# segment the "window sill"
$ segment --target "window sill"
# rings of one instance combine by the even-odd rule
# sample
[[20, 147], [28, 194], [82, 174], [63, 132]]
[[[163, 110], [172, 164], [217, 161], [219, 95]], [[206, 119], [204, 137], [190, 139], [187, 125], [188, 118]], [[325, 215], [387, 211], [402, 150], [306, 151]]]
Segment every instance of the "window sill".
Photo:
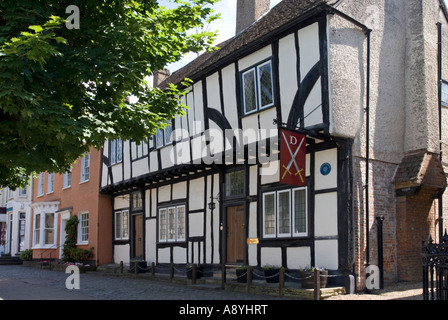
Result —
[[81, 181], [79, 182], [80, 186], [82, 184], [88, 183], [90, 180], [89, 178], [88, 180]]
[[71, 188], [71, 184], [70, 186], [65, 187], [61, 190], [66, 190]]

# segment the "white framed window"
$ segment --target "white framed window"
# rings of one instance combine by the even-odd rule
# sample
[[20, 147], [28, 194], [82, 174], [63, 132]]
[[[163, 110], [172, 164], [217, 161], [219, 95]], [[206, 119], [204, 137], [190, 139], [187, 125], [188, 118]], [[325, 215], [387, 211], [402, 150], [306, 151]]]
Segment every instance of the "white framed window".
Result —
[[40, 230], [41, 216], [39, 213], [35, 215], [34, 228], [34, 246], [39, 246], [40, 244]]
[[19, 188], [19, 197], [26, 197], [27, 195], [27, 187], [23, 188]]
[[55, 232], [54, 227], [55, 217], [55, 213], [51, 212], [52, 213], [46, 213], [43, 215], [44, 219], [44, 224], [43, 222], [44, 228], [44, 243], [42, 243], [46, 246], [50, 246], [55, 244]]
[[442, 81], [442, 103], [443, 105], [448, 106], [448, 82], [444, 81]]
[[235, 170], [237, 171], [233, 171], [226, 173], [225, 190], [226, 188], [225, 193], [226, 197], [234, 197], [244, 195], [245, 193], [244, 188], [245, 190], [245, 171], [243, 170]]
[[122, 158], [123, 154], [122, 149], [122, 140], [120, 139], [115, 139], [117, 140], [110, 141], [110, 164], [113, 165], [117, 164], [122, 162]]
[[129, 211], [127, 210], [122, 210], [124, 211], [119, 211], [115, 213], [115, 240], [128, 240], [129, 238]]
[[139, 210], [143, 208], [143, 202], [142, 195], [140, 191], [136, 191], [138, 192], [133, 192], [131, 195], [131, 210]]
[[44, 195], [44, 181], [45, 175], [44, 173], [40, 173], [38, 177], [38, 194], [36, 195], [40, 196]]
[[244, 116], [274, 105], [274, 90], [273, 79], [272, 64], [270, 60], [268, 60], [257, 65], [241, 73], [243, 108]]
[[81, 184], [83, 182], [89, 181], [90, 177], [90, 153], [87, 153], [81, 160], [81, 176], [80, 180]]
[[172, 125], [170, 122], [163, 130], [157, 129], [156, 134], [154, 137], [155, 143], [155, 148], [158, 149], [168, 145], [172, 144], [171, 133], [172, 135]]
[[276, 192], [271, 192], [263, 194], [263, 236], [266, 238], [272, 238], [276, 237]]
[[48, 178], [47, 193], [53, 193], [54, 191], [54, 180], [55, 174], [53, 173], [48, 173]]
[[71, 187], [71, 183], [72, 177], [71, 168], [70, 170], [65, 173], [64, 172], [63, 183], [63, 187], [64, 189], [67, 188]]
[[185, 241], [186, 237], [185, 232], [186, 228], [185, 221], [186, 216], [185, 213], [186, 209], [185, 205], [178, 205], [159, 209], [159, 242], [180, 242]]
[[307, 210], [307, 188], [297, 188], [292, 190], [292, 200], [293, 218], [292, 216], [293, 222], [293, 236], [298, 237], [308, 236]]
[[287, 237], [291, 236], [291, 198], [290, 194], [291, 194], [290, 190], [281, 191], [277, 192], [277, 237]]
[[263, 193], [262, 197], [263, 231], [263, 237], [266, 238], [304, 237], [308, 236], [308, 217], [307, 194], [307, 187], [303, 188], [298, 188], [275, 191]]
[[78, 221], [79, 219], [78, 228], [78, 236], [77, 238], [78, 244], [88, 244], [89, 226], [89, 212], [83, 212], [78, 215]]

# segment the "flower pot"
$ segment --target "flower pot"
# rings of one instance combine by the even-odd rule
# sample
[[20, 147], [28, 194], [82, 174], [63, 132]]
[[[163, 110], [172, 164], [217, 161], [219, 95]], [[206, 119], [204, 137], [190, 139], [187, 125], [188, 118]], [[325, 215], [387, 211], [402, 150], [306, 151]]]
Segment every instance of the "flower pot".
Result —
[[248, 270], [246, 269], [236, 269], [237, 282], [240, 283], [246, 283], [247, 281], [247, 274]]
[[[300, 271], [300, 276], [301, 280], [302, 288], [307, 289], [314, 289], [314, 284], [315, 280], [314, 271]], [[320, 280], [320, 288], [325, 288], [327, 287], [328, 279], [328, 270], [323, 270], [319, 272], [321, 273]]]
[[[196, 279], [200, 279], [202, 276], [203, 272], [203, 268], [200, 266], [198, 266], [197, 269], [196, 275]], [[193, 277], [193, 267], [188, 267], [186, 273], [187, 273], [187, 277], [188, 279], [192, 279]]]
[[264, 273], [265, 277], [267, 283], [278, 283], [279, 281], [279, 269], [264, 269]]

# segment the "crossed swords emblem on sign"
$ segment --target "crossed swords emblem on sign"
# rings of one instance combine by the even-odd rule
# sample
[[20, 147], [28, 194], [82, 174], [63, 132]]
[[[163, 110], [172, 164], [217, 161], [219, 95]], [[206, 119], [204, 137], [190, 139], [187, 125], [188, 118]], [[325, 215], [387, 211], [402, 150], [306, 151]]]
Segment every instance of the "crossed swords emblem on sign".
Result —
[[305, 138], [302, 139], [299, 146], [296, 150], [294, 154], [292, 151], [290, 145], [286, 137], [285, 133], [282, 133], [284, 139], [286, 143], [286, 145], [292, 158], [291, 159], [288, 165], [288, 166], [283, 165], [284, 170], [285, 169], [282, 179], [284, 179], [287, 174], [292, 175], [291, 168], [293, 164], [294, 164], [297, 171], [295, 175], [295, 176], [299, 176], [303, 184], [305, 182], [302, 173], [305, 169], [300, 169], [298, 164], [297, 163], [296, 158], [301, 148], [303, 143], [305, 140]]

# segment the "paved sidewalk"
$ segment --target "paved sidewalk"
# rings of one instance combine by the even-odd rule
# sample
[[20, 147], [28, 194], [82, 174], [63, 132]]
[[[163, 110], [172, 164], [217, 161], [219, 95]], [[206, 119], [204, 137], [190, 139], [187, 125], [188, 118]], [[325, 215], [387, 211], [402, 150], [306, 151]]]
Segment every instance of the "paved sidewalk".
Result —
[[95, 272], [80, 274], [80, 290], [67, 290], [66, 281], [70, 274], [54, 271], [19, 266], [0, 266], [0, 299], [7, 300], [121, 300], [284, 300], [279, 297], [256, 295], [220, 290], [212, 290], [200, 289], [196, 287], [128, 277], [118, 277]]

